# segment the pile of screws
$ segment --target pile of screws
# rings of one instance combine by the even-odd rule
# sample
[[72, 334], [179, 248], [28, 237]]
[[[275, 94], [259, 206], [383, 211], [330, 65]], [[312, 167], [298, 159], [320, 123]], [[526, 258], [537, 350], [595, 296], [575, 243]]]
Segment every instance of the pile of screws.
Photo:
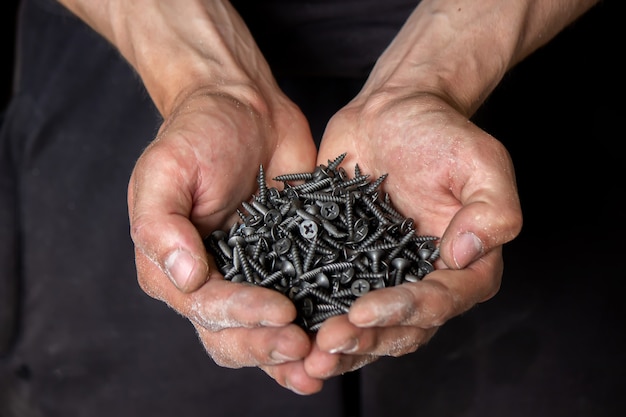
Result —
[[372, 290], [418, 281], [434, 270], [433, 263], [439, 256], [438, 237], [416, 235], [413, 219], [404, 217], [392, 207], [388, 193], [381, 197], [379, 189], [387, 174], [372, 182], [355, 165], [354, 178], [349, 178], [344, 169], [339, 166], [345, 157], [345, 152], [327, 165], [320, 165], [312, 172], [281, 175], [273, 179], [284, 183], [283, 191], [267, 186], [262, 165], [258, 177], [259, 192], [248, 202], [242, 202], [243, 211], [237, 210], [241, 221], [234, 223], [229, 232], [216, 230], [205, 241], [208, 251], [212, 253], [225, 279], [235, 282], [245, 282], [277, 290], [289, 297], [294, 303], [298, 312], [296, 323], [306, 330], [316, 332], [325, 320], [335, 315], [347, 313], [352, 303], [359, 297]]

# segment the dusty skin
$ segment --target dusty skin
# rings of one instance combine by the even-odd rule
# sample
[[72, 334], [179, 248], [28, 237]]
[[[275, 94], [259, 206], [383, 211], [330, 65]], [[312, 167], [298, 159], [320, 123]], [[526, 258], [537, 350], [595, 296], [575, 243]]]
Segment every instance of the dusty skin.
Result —
[[[107, 6], [83, 0], [62, 0], [63, 4], [113, 44], [136, 71], [165, 121], [156, 139], [138, 159], [129, 184], [128, 205], [140, 287], [191, 319], [207, 352], [219, 363], [231, 367], [258, 366], [283, 386], [304, 395], [319, 391], [327, 378], [355, 369], [381, 356], [409, 353], [426, 343], [446, 320], [497, 294], [502, 274], [501, 246], [515, 238], [523, 226], [512, 162], [502, 144], [467, 121], [509, 70], [597, 2], [593, 0], [532, 0], [516, 1], [422, 0], [376, 63], [360, 93], [330, 120], [317, 154], [305, 116], [280, 90], [268, 65], [242, 19], [228, 2], [195, 0], [163, 3], [157, 0], [111, 1]], [[371, 175], [389, 174], [387, 189], [404, 215], [415, 219], [419, 233], [441, 236], [441, 267], [424, 280], [406, 287], [380, 290], [357, 301], [349, 314], [327, 321], [313, 339], [291, 323], [295, 310], [278, 295], [262, 288], [245, 289], [250, 294], [235, 296], [237, 286], [221, 280], [204, 251], [203, 240], [212, 230], [228, 228], [231, 213], [255, 191], [256, 170], [262, 165], [270, 178], [281, 173], [307, 171], [343, 152], [348, 152], [347, 168], [357, 162]], [[265, 306], [259, 310], [245, 304], [233, 309], [237, 296]]]

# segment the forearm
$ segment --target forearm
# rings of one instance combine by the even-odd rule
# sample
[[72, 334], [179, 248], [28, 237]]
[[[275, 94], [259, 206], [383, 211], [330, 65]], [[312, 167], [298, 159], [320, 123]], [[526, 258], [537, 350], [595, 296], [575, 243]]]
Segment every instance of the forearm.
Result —
[[507, 71], [539, 47], [546, 43], [565, 27], [589, 9], [598, 0], [423, 0], [407, 21], [395, 39], [378, 61], [363, 91], [365, 96], [372, 92], [411, 92], [411, 86], [422, 91], [446, 96], [460, 111], [469, 116], [477, 109], [498, 84]]
[[102, 1], [80, 0], [58, 0], [114, 45], [138, 73], [159, 110], [165, 116], [169, 114], [176, 103], [188, 93], [198, 88], [205, 88], [207, 92], [230, 95], [258, 109], [266, 104], [260, 97], [272, 97], [268, 91], [276, 88], [270, 70], [243, 21], [227, 1], [188, 0], [184, 1], [152, 0], [112, 0]]

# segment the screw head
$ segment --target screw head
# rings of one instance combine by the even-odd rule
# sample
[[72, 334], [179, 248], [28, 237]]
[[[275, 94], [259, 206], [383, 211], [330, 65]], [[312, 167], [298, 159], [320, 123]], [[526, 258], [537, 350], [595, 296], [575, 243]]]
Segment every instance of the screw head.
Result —
[[371, 289], [381, 289], [386, 287], [385, 279], [379, 278], [381, 279], [376, 279], [371, 281], [370, 284]]
[[313, 221], [308, 219], [303, 221], [302, 222], [299, 227], [300, 231], [300, 233], [304, 238], [309, 239], [313, 239], [317, 236], [318, 232], [318, 225]]
[[434, 271], [434, 266], [428, 261], [424, 260], [420, 260], [418, 263], [418, 270], [421, 276], [423, 276], [429, 273]]
[[411, 265], [411, 261], [405, 258], [394, 258], [391, 262], [391, 266], [397, 271], [402, 272]]
[[352, 294], [358, 297], [359, 297], [370, 291], [370, 282], [364, 279], [356, 279], [351, 285], [351, 290]]
[[354, 233], [354, 241], [356, 242], [360, 242], [364, 240], [368, 234], [369, 230], [369, 226], [365, 223], [362, 224], [356, 225], [355, 224]]
[[263, 217], [255, 215], [249, 215], [251, 216], [247, 216], [245, 221], [244, 224], [249, 227], [256, 227], [260, 225], [263, 221]]
[[228, 235], [225, 231], [219, 229], [212, 232], [211, 235], [212, 238], [217, 241], [227, 239]]
[[336, 219], [339, 215], [340, 213], [340, 209], [339, 205], [335, 202], [325, 202], [327, 203], [323, 203], [321, 208], [320, 213], [322, 217], [328, 220], [332, 220]]
[[318, 287], [325, 288], [330, 288], [330, 280], [326, 274], [322, 272], [322, 273], [317, 274], [315, 278], [315, 283], [316, 283]]
[[228, 245], [233, 248], [238, 244], [245, 244], [245, 240], [243, 236], [237, 235], [230, 237], [228, 241]]
[[355, 275], [355, 269], [353, 268], [349, 268], [342, 271], [340, 277], [340, 283], [345, 285], [352, 281]]
[[280, 212], [278, 210], [274, 209], [269, 209], [264, 216], [264, 220], [266, 225], [270, 227], [272, 227], [278, 224], [282, 221], [282, 216]]
[[239, 283], [247, 281], [245, 279], [245, 276], [242, 274], [237, 274], [232, 277], [231, 282]]
[[401, 223], [400, 228], [400, 233], [404, 235], [414, 230], [414, 219], [410, 218], [407, 218]]
[[432, 250], [431, 250], [428, 248], [423, 247], [419, 249], [418, 250], [418, 257], [422, 260], [428, 260], [429, 258], [432, 254]]
[[315, 307], [314, 303], [312, 299], [308, 297], [306, 297], [301, 301], [300, 310], [303, 316], [306, 317], [311, 317], [315, 311]]
[[286, 278], [287, 277], [292, 278], [296, 276], [296, 271], [294, 265], [289, 261], [285, 260], [280, 262], [282, 263], [279, 265], [280, 269]]
[[274, 243], [274, 249], [278, 255], [284, 255], [288, 253], [290, 249], [292, 243], [290, 239], [285, 237], [280, 239]]

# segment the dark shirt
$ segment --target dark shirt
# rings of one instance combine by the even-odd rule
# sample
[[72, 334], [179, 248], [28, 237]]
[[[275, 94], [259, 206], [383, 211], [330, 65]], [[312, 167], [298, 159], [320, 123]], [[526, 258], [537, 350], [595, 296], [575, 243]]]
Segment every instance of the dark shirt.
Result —
[[272, 66], [277, 75], [309, 75], [329, 77], [364, 77], [419, 2], [414, 0], [322, 0], [306, 1], [274, 0], [264, 1], [236, 0], [232, 2], [248, 25], [260, 48]]

